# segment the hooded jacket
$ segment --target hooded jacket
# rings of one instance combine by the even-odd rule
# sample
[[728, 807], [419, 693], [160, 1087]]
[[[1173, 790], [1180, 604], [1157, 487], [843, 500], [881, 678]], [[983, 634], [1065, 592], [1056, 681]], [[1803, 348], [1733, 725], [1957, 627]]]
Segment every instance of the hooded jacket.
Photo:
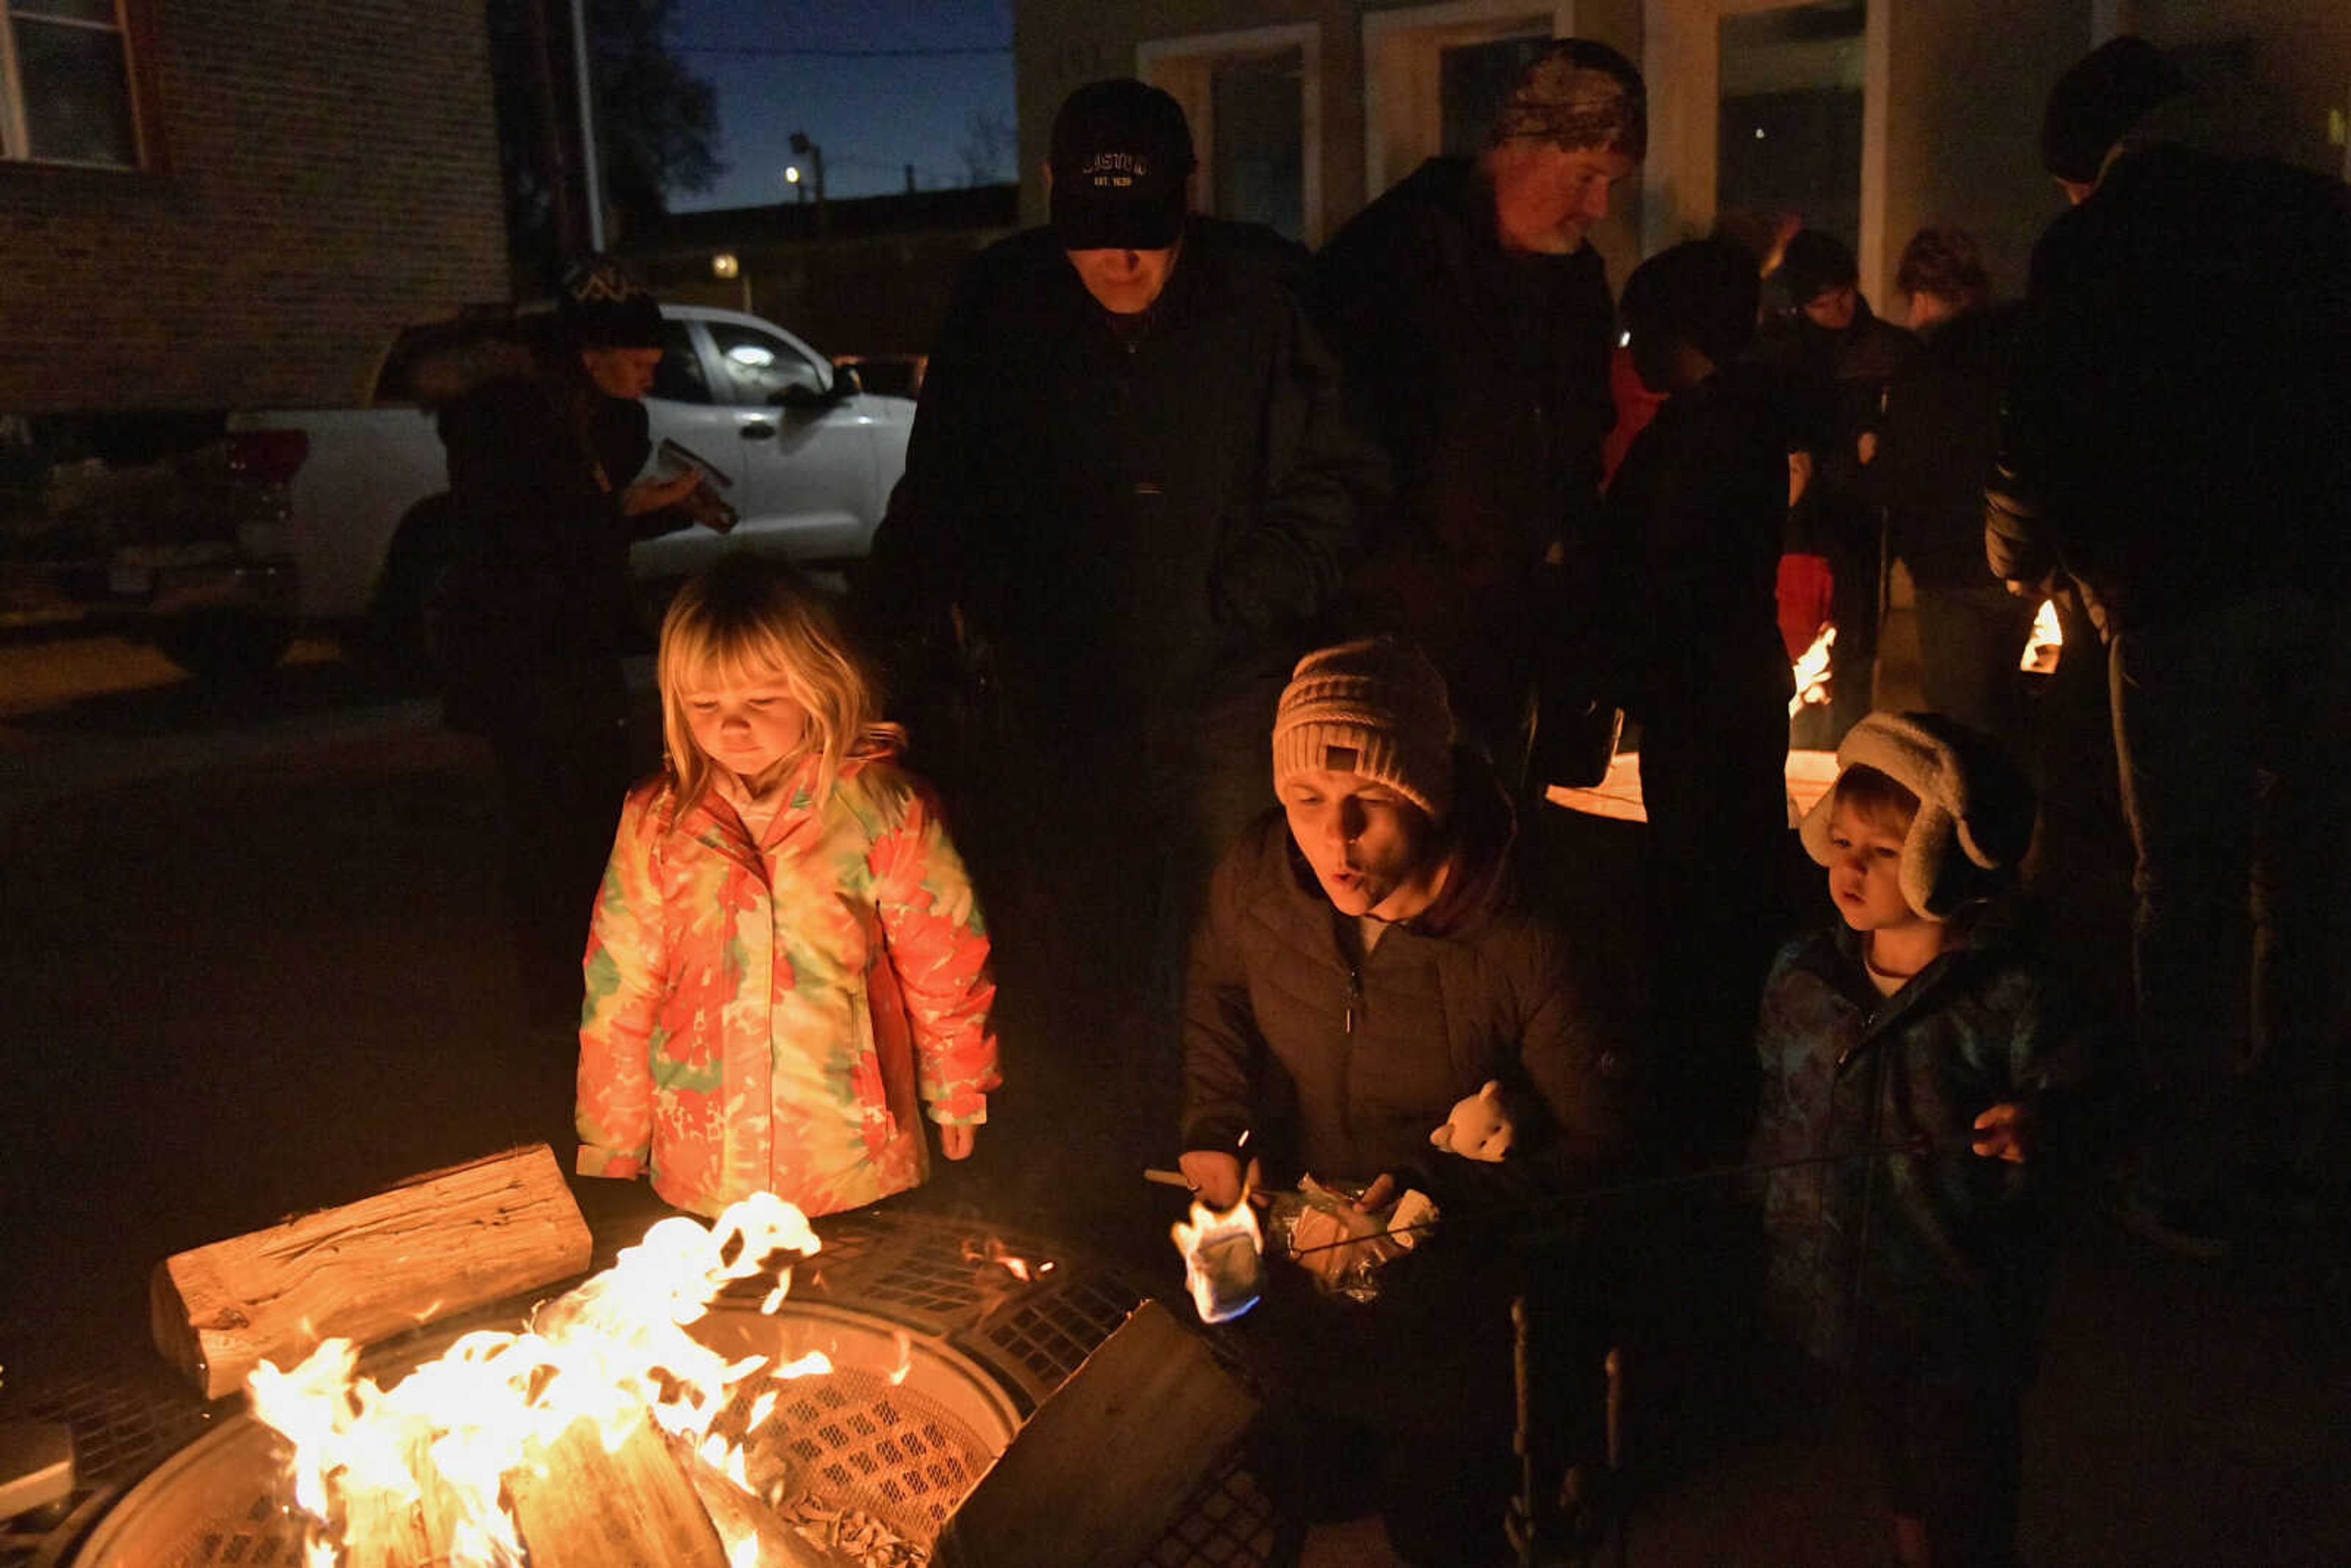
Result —
[[[1765, 988], [1757, 1045], [1764, 1079], [1750, 1157], [1757, 1166], [1804, 1161], [1759, 1176], [1768, 1256], [1765, 1315], [1792, 1343], [1830, 1365], [1855, 1363], [1948, 1384], [2027, 1375], [2045, 1302], [2060, 1194], [2082, 1159], [2104, 1068], [2105, 1040], [2078, 999], [2026, 955], [2011, 923], [1987, 908], [1956, 930], [1957, 943], [1891, 997], [1881, 996], [1867, 978], [1858, 936], [1842, 926], [1793, 941], [1779, 954]], [[1973, 1154], [1973, 1118], [2003, 1101], [2022, 1103], [2037, 1120], [2035, 1141], [2022, 1166]]]
[[622, 495], [651, 455], [647, 411], [640, 401], [610, 397], [590, 382], [577, 355], [537, 327], [524, 339], [494, 338], [443, 351], [417, 371], [420, 391], [436, 405], [437, 429], [446, 451], [451, 516], [445, 685], [449, 722], [457, 728], [558, 735], [619, 722], [626, 713], [620, 654], [632, 620], [629, 548], [634, 541], [687, 526], [693, 517], [675, 507], [632, 517], [622, 510]]
[[582, 1175], [627, 1177], [651, 1168], [655, 1192], [671, 1204], [708, 1217], [757, 1190], [773, 1191], [813, 1217], [860, 1206], [919, 1184], [928, 1170], [921, 1108], [940, 1124], [983, 1123], [986, 1092], [998, 1084], [987, 936], [964, 867], [925, 789], [883, 758], [852, 758], [821, 800], [810, 800], [815, 758], [785, 787], [788, 801], [756, 845], [736, 810], [714, 791], [683, 812], [666, 774], [644, 780], [629, 795], [593, 918], [587, 956], [577, 1113]]

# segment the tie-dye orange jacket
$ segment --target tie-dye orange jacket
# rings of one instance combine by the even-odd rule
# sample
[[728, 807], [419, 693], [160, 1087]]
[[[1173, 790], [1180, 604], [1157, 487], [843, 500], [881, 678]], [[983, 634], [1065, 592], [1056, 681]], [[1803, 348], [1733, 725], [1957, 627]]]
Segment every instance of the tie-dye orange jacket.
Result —
[[756, 847], [738, 813], [714, 791], [683, 814], [665, 774], [642, 782], [628, 797], [595, 910], [588, 950], [576, 1112], [581, 1175], [632, 1177], [651, 1167], [654, 1190], [674, 1206], [709, 1216], [758, 1189], [771, 1190], [813, 1216], [860, 1206], [921, 1183], [929, 1166], [917, 1101], [942, 1124], [985, 1122], [985, 1093], [1001, 1082], [987, 1015], [993, 998], [986, 930], [966, 873], [925, 788], [885, 759], [850, 760], [822, 802], [811, 801], [812, 758]]

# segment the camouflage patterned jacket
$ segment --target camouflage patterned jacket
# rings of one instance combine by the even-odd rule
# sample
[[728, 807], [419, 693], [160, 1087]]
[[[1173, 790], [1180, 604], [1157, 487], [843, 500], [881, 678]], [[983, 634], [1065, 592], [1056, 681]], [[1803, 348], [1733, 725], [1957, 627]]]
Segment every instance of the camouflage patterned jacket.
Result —
[[[1856, 936], [1842, 927], [1794, 941], [1777, 958], [1764, 993], [1757, 1043], [1764, 1079], [1751, 1157], [1758, 1165], [1842, 1155], [1761, 1176], [1767, 1259], [1765, 1318], [1795, 1346], [1834, 1366], [1863, 1359], [1880, 1370], [1946, 1383], [2028, 1375], [2046, 1292], [2059, 1193], [2082, 1155], [2104, 1042], [2077, 1000], [2024, 953], [2007, 920], [1988, 912], [1957, 933], [1957, 944], [1892, 997], [1881, 997], [1867, 979]], [[1972, 1153], [1974, 1117], [2002, 1101], [2025, 1104], [2039, 1128], [2028, 1164], [2005, 1163]]]
[[651, 1168], [654, 1190], [674, 1206], [709, 1216], [758, 1189], [772, 1190], [814, 1217], [862, 1205], [921, 1183], [929, 1166], [918, 1103], [940, 1124], [983, 1123], [986, 1092], [999, 1084], [986, 932], [964, 867], [925, 788], [884, 759], [851, 760], [821, 803], [809, 800], [813, 758], [758, 845], [716, 790], [683, 814], [665, 774], [643, 781], [628, 796], [593, 918], [587, 955], [577, 1110], [581, 1174], [626, 1178]]

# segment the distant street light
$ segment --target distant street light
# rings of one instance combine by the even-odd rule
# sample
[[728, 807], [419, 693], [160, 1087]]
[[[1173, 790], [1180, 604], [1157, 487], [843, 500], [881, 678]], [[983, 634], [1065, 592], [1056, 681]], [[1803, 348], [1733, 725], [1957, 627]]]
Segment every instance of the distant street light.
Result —
[[[820, 146], [810, 140], [803, 131], [790, 133], [789, 143], [790, 151], [809, 162], [810, 178], [814, 187], [814, 199], [820, 209], [820, 224], [825, 198], [825, 179], [823, 152]], [[798, 164], [787, 169], [787, 180], [799, 184]]]
[[712, 255], [711, 267], [714, 277], [722, 279], [738, 279], [741, 307], [746, 313], [750, 313], [752, 303], [751, 280], [748, 271], [742, 267], [738, 257], [733, 253], [722, 252]]

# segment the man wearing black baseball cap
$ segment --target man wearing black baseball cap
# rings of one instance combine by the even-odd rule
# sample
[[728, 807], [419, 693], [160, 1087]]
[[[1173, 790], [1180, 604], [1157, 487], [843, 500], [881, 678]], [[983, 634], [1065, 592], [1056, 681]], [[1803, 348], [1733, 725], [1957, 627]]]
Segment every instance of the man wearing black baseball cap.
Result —
[[[1176, 972], [1182, 928], [1219, 846], [1271, 802], [1261, 751], [1276, 695], [1353, 562], [1359, 511], [1384, 494], [1384, 465], [1343, 421], [1335, 364], [1291, 292], [1306, 253], [1270, 229], [1189, 212], [1194, 140], [1176, 99], [1144, 81], [1119, 78], [1079, 87], [1057, 113], [1047, 162], [1050, 222], [998, 242], [968, 261], [932, 350], [907, 458], [858, 591], [884, 643], [896, 644], [898, 691], [917, 704], [953, 673], [921, 664], [923, 645], [986, 664], [986, 734], [926, 769], [949, 790], [980, 766], [990, 788], [962, 802], [965, 843], [998, 931], [1005, 997], [1061, 1010], [1029, 1032], [1136, 1040], [1133, 1078], [1166, 1100], [1136, 1107], [1160, 1120], [1174, 1115]], [[916, 711], [915, 744], [940, 744]], [[1147, 986], [1156, 1002], [1148, 1018], [1133, 1016]]]
[[1189, 128], [1180, 107], [1169, 94], [1130, 78], [1095, 82], [1075, 91], [1057, 114], [1046, 171], [1053, 230], [1090, 293], [1111, 312], [1129, 316], [1148, 308], [1166, 282], [1183, 235], [1195, 158]]

